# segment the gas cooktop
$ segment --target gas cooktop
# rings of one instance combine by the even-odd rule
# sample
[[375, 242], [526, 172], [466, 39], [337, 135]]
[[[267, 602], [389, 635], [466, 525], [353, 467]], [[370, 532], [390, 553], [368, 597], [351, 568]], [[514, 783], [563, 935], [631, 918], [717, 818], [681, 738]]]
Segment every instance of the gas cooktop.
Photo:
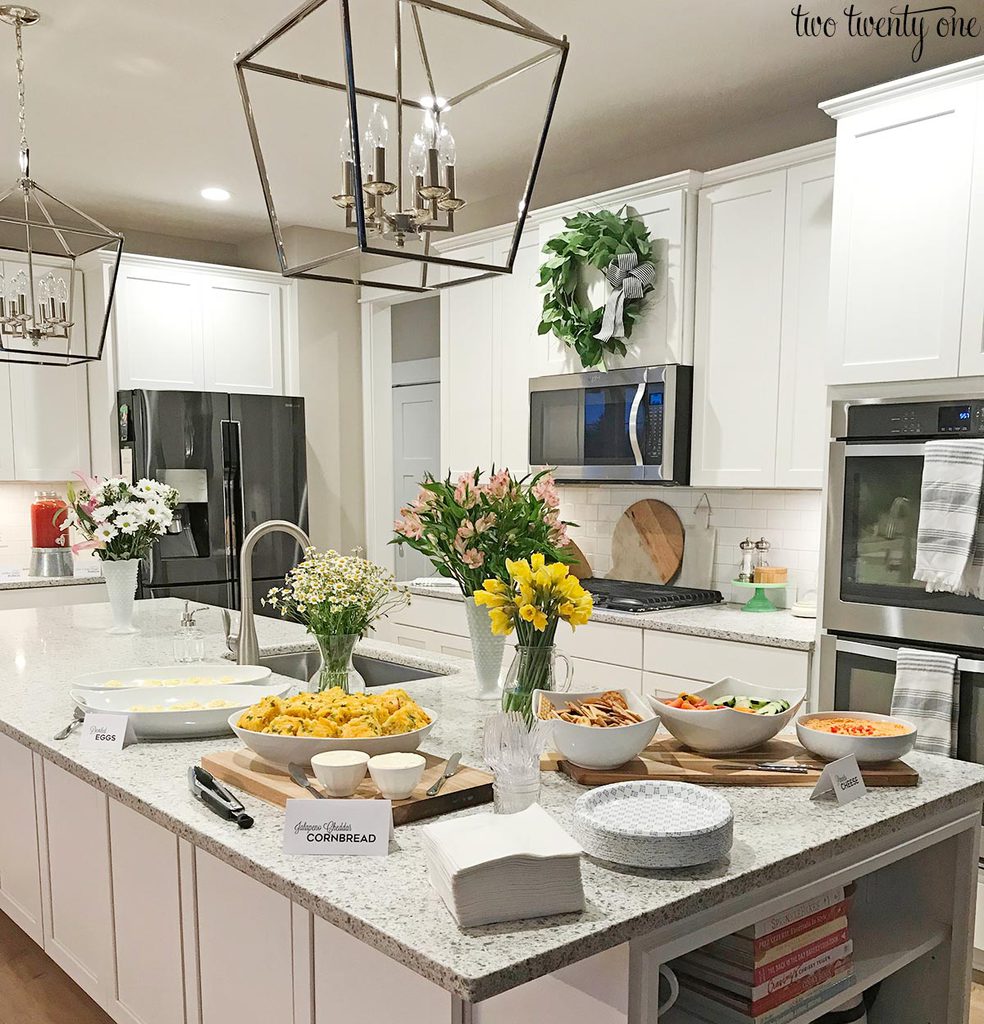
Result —
[[641, 613], [720, 603], [724, 598], [719, 591], [598, 578], [581, 579], [582, 585], [591, 592], [596, 608], [624, 612]]

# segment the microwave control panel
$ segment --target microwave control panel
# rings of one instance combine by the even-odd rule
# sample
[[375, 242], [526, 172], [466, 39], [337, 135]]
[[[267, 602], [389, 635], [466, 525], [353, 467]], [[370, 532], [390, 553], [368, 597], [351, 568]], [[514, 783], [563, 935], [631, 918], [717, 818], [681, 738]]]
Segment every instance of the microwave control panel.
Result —
[[650, 385], [645, 396], [646, 410], [645, 448], [643, 454], [643, 460], [646, 465], [661, 465], [663, 460], [664, 406], [664, 394], [662, 386]]
[[984, 400], [888, 404], [864, 404], [851, 406], [848, 410], [848, 440], [900, 437], [944, 438], [953, 436], [984, 437]]

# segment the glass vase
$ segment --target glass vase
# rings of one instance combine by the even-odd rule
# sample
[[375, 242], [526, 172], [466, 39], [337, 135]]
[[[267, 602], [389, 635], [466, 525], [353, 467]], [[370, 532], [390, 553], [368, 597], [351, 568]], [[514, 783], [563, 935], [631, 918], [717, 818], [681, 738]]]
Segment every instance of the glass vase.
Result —
[[125, 559], [123, 560], [101, 560], [102, 574], [106, 582], [107, 593], [112, 613], [113, 624], [107, 633], [115, 635], [135, 634], [139, 630], [133, 624], [134, 605], [140, 559]]
[[352, 659], [355, 646], [360, 638], [360, 634], [315, 634], [320, 650], [323, 664], [311, 678], [310, 683], [313, 691], [318, 692], [337, 687], [348, 693], [364, 692], [366, 683], [361, 675], [353, 666]]
[[464, 601], [478, 686], [478, 695], [480, 699], [498, 700], [500, 696], [500, 677], [505, 648], [505, 637], [493, 635], [491, 627], [491, 622], [487, 608], [476, 604], [473, 597], [468, 597]]
[[[527, 721], [532, 721], [532, 693], [536, 689], [552, 691], [569, 689], [573, 676], [573, 666], [569, 659], [552, 645], [539, 645], [531, 646], [517, 645], [513, 659], [504, 681], [501, 707], [505, 711], [519, 711]], [[564, 678], [558, 682], [557, 661], [562, 661], [565, 667]]]

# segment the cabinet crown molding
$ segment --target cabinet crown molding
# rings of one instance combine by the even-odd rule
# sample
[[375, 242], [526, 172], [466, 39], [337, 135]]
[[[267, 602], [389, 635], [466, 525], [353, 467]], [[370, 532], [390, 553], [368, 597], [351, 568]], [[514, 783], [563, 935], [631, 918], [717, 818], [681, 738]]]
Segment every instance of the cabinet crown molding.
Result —
[[[292, 288], [295, 282], [275, 271], [266, 271], [234, 266], [128, 252], [124, 251], [121, 262], [121, 267], [136, 267], [157, 268], [168, 267], [179, 270], [207, 272], [228, 277], [235, 277], [249, 280], [280, 284], [286, 288]], [[95, 262], [102, 265], [111, 265], [114, 256], [101, 250], [89, 255]]]
[[819, 104], [819, 109], [836, 119], [859, 112], [885, 102], [904, 98], [912, 94], [930, 89], [958, 85], [968, 82], [984, 80], [984, 56], [982, 56], [927, 71], [851, 93]]
[[782, 170], [835, 156], [836, 141], [833, 137], [796, 148], [741, 162], [707, 172], [703, 176], [702, 188], [704, 188], [776, 170]]

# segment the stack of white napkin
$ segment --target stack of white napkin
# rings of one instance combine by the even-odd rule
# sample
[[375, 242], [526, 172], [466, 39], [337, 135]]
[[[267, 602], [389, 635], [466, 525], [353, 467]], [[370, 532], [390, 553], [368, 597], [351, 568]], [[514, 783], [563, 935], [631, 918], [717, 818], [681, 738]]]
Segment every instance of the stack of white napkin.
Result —
[[422, 836], [430, 880], [461, 927], [466, 927], [580, 911], [585, 906], [580, 871], [580, 846], [537, 804], [512, 815], [482, 814], [442, 821], [423, 827]]

